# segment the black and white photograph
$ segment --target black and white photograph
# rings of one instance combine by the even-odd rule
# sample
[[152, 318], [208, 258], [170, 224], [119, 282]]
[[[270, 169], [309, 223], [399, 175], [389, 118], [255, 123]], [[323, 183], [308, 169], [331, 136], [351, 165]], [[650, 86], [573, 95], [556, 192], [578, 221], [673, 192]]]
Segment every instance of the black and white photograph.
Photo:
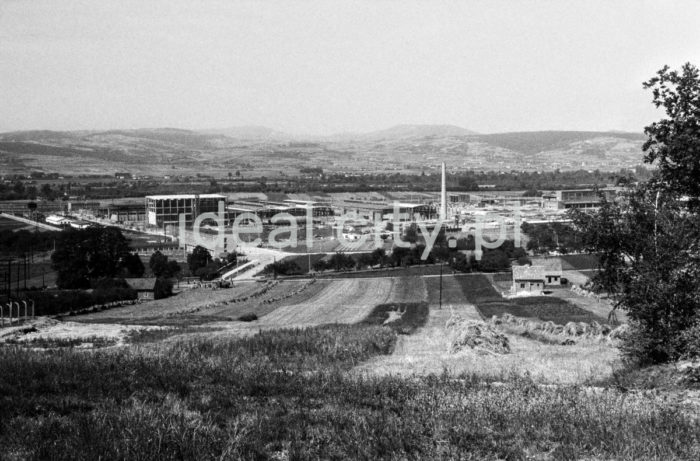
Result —
[[700, 0], [0, 0], [0, 460], [277, 460], [700, 460]]

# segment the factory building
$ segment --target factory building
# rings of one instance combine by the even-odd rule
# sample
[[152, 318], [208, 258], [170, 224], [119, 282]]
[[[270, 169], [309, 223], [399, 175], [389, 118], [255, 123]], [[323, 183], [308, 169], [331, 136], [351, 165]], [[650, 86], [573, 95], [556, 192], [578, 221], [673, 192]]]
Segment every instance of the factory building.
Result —
[[155, 195], [146, 197], [146, 211], [147, 225], [162, 228], [179, 225], [179, 218], [181, 214], [185, 216], [185, 225], [190, 228], [198, 216], [204, 213], [217, 213], [221, 201], [226, 209], [227, 201], [227, 197], [219, 194], [183, 194], [181, 195]]
[[602, 188], [597, 190], [592, 189], [561, 190], [557, 191], [547, 192], [542, 195], [542, 200], [541, 204], [544, 209], [554, 210], [561, 209], [593, 209], [598, 207], [602, 201], [601, 194], [603, 194], [608, 200], [612, 200], [616, 197], [617, 189], [611, 188]]
[[282, 213], [301, 218], [305, 218], [310, 210], [312, 218], [326, 217], [334, 215], [333, 209], [328, 205], [320, 202], [293, 200], [285, 200], [281, 202], [267, 201], [241, 200], [237, 200], [227, 206], [227, 219], [232, 220], [244, 213], [250, 213], [254, 214], [264, 221], [268, 221], [274, 216]]
[[[380, 203], [374, 202], [365, 202], [346, 200], [335, 204], [336, 211], [341, 215], [346, 215], [351, 214], [375, 223], [384, 221], [405, 222], [419, 221], [437, 218], [437, 212], [431, 205], [425, 204], [397, 203], [395, 208], [393, 203], [384, 202]], [[395, 217], [396, 210], [398, 212]]]

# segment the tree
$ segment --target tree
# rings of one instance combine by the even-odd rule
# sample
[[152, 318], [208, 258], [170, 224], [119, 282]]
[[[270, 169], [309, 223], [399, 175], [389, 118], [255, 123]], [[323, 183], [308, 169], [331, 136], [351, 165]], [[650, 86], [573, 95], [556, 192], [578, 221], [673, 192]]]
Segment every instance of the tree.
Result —
[[161, 299], [166, 298], [172, 296], [173, 292], [173, 284], [171, 280], [166, 278], [159, 277], [156, 280], [154, 287], [154, 299]]
[[[648, 139], [644, 146], [646, 163], [656, 163], [657, 168], [649, 181], [631, 189], [615, 202], [604, 200], [599, 210], [592, 215], [577, 211], [570, 212], [580, 233], [581, 241], [588, 250], [599, 252], [600, 270], [593, 280], [594, 287], [609, 292], [615, 303], [615, 307], [626, 311], [630, 320], [630, 331], [622, 341], [622, 351], [629, 357], [645, 363], [675, 360], [698, 352], [697, 343], [700, 330], [700, 216], [698, 208], [700, 189], [697, 179], [700, 175], [700, 80], [697, 69], [687, 63], [678, 73], [665, 67], [643, 86], [653, 91], [653, 102], [658, 107], [663, 106], [668, 117], [645, 128]], [[681, 196], [687, 197], [688, 201], [680, 200]]]
[[312, 269], [317, 272], [322, 272], [328, 269], [328, 265], [326, 261], [323, 259], [322, 259], [315, 261], [312, 265]]
[[61, 233], [56, 242], [56, 250], [52, 255], [52, 268], [58, 273], [57, 282], [58, 288], [89, 288], [91, 280], [102, 277], [114, 278], [119, 275], [125, 266], [129, 253], [128, 242], [119, 229], [110, 227], [102, 228], [95, 227], [81, 230], [72, 230]]
[[168, 257], [163, 255], [160, 251], [156, 250], [151, 256], [149, 260], [149, 266], [153, 274], [157, 277], [162, 276], [167, 269]]
[[689, 196], [689, 206], [697, 209], [700, 205], [700, 130], [700, 73], [696, 67], [687, 62], [679, 71], [670, 71], [668, 65], [658, 71], [656, 76], [644, 83], [644, 88], [653, 90], [653, 102], [656, 107], [663, 107], [668, 118], [663, 119], [648, 126], [644, 130], [648, 138], [643, 147], [646, 152], [645, 163], [657, 163], [657, 180], [663, 183], [663, 188], [666, 193]]
[[136, 253], [130, 253], [125, 256], [124, 261], [124, 267], [126, 271], [128, 276], [133, 277], [142, 277], [145, 271], [145, 268], [141, 259]]
[[194, 248], [192, 253], [187, 256], [187, 262], [190, 270], [194, 275], [198, 269], [205, 267], [212, 261], [212, 257], [210, 253], [207, 249], [199, 245]]
[[337, 252], [331, 256], [328, 262], [328, 266], [336, 271], [346, 270], [351, 269], [355, 266], [355, 262], [352, 257], [342, 252]]
[[206, 266], [198, 268], [194, 273], [194, 275], [199, 277], [203, 280], [212, 280], [218, 277], [219, 273], [220, 264], [215, 261], [210, 261]]

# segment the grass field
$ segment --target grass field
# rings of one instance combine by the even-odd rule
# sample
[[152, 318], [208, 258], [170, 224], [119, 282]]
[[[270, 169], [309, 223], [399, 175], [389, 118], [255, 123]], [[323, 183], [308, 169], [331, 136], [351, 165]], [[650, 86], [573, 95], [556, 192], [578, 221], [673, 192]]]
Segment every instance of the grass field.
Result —
[[[391, 353], [396, 343], [396, 333], [390, 328], [366, 325], [346, 326], [339, 325], [299, 330], [279, 330], [243, 339], [219, 338], [148, 344], [95, 352], [64, 350], [49, 354], [13, 347], [0, 347], [0, 455], [6, 459], [92, 460], [97, 459], [610, 459], [696, 459], [700, 444], [700, 424], [697, 419], [653, 394], [623, 392], [612, 388], [591, 389], [578, 386], [540, 386], [533, 379], [497, 376], [486, 379], [473, 374], [401, 378], [396, 376], [374, 377], [347, 372], [365, 361]], [[491, 385], [495, 378], [505, 383]]]
[[562, 270], [591, 270], [598, 269], [598, 256], [594, 254], [574, 254], [570, 255], [563, 255], [559, 257], [562, 262]]
[[26, 224], [0, 215], [0, 230], [14, 230], [19, 229], [26, 228], [29, 226]]
[[[489, 319], [493, 316], [500, 316], [507, 313], [515, 316], [538, 319], [564, 325], [570, 321], [577, 322], [581, 321], [586, 322], [597, 321], [602, 323], [606, 322], [606, 316], [597, 315], [592, 311], [577, 306], [565, 299], [552, 296], [542, 296], [505, 299], [494, 287], [489, 279], [489, 275], [481, 274], [469, 274], [453, 277], [443, 277], [443, 300], [448, 303], [455, 302], [470, 303], [476, 307], [482, 318]], [[434, 301], [438, 289], [439, 279], [429, 279], [430, 297]]]

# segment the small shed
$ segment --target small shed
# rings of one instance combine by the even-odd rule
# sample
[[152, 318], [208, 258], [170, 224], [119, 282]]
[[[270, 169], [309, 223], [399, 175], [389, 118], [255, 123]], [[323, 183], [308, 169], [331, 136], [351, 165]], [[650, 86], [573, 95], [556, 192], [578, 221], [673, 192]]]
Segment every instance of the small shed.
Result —
[[128, 286], [136, 291], [138, 295], [138, 300], [150, 300], [154, 299], [154, 289], [156, 281], [156, 277], [151, 277], [147, 278], [129, 278], [125, 279]]

